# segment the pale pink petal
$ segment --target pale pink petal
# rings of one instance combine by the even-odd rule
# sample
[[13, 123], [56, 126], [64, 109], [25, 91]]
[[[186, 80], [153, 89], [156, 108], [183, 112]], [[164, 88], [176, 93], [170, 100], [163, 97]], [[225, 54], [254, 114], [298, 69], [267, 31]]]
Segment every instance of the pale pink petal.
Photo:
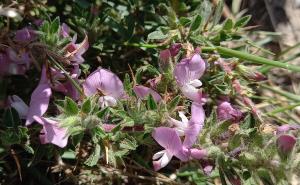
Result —
[[111, 96], [117, 99], [123, 98], [125, 95], [125, 93], [122, 81], [118, 78], [118, 76], [111, 72], [107, 70], [103, 69], [98, 69], [91, 74], [90, 74], [83, 84], [83, 86], [84, 92], [86, 96], [91, 96], [99, 92], [107, 96]]
[[164, 148], [167, 150], [167, 154], [168, 153], [175, 156], [180, 159], [180, 160], [185, 161], [188, 159], [187, 155], [183, 152], [182, 148], [182, 144], [178, 134], [177, 133], [174, 129], [166, 127], [159, 127], [155, 129], [154, 129], [152, 133], [152, 137]]
[[186, 148], [191, 148], [194, 144], [198, 138], [199, 134], [203, 127], [204, 126], [205, 114], [204, 110], [201, 104], [194, 102], [192, 104], [191, 111], [191, 115], [192, 115], [187, 128], [185, 131], [185, 136], [183, 144]]
[[40, 139], [42, 144], [52, 143], [62, 148], [63, 148], [67, 145], [68, 139], [67, 130], [68, 129], [59, 127], [59, 123], [53, 120], [46, 118], [35, 116], [34, 115], [34, 120], [42, 125], [43, 125], [43, 129], [41, 132]]
[[135, 93], [139, 98], [143, 99], [150, 95], [152, 96], [155, 101], [156, 102], [160, 102], [162, 99], [160, 95], [158, 93], [151, 89], [147, 87], [140, 85], [138, 85], [133, 88], [133, 89]]
[[46, 112], [48, 108], [49, 102], [52, 92], [50, 86], [47, 84], [39, 84], [35, 90], [33, 92], [31, 96], [30, 105], [29, 103], [29, 108], [26, 120], [26, 125], [30, 125], [34, 120], [33, 117], [36, 116], [40, 117]]

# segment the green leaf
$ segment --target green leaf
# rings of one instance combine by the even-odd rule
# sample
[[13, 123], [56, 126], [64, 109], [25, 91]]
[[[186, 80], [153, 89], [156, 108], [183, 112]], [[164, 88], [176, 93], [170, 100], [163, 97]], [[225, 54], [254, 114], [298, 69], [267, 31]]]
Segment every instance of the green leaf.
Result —
[[4, 111], [3, 118], [3, 122], [6, 126], [7, 127], [12, 127], [17, 128], [17, 126], [21, 125], [21, 120], [20, 120], [18, 112], [13, 108], [8, 108]]
[[246, 15], [248, 16], [245, 16], [241, 18], [235, 23], [234, 28], [244, 27], [250, 20], [251, 19], [251, 15]]
[[198, 30], [202, 22], [202, 18], [198, 13], [193, 20], [193, 21], [190, 27], [190, 33], [194, 32], [194, 31]]
[[131, 150], [135, 150], [137, 147], [138, 146], [136, 140], [132, 137], [128, 135], [127, 134], [127, 138], [123, 139], [120, 144], [120, 147], [123, 149]]
[[130, 79], [130, 77], [128, 73], [126, 73], [124, 79], [124, 87], [125, 91], [131, 95], [132, 95], [132, 85]]
[[147, 99], [147, 105], [148, 109], [153, 110], [157, 109], [157, 105], [152, 95], [149, 95]]
[[200, 5], [198, 9], [196, 10], [198, 14], [198, 11], [202, 19], [201, 26], [200, 26], [201, 28], [208, 22], [212, 12], [212, 5], [210, 1], [208, 0], [203, 0]]
[[99, 144], [95, 144], [95, 147], [93, 152], [89, 157], [84, 163], [86, 165], [91, 167], [96, 165], [100, 157], [101, 148]]
[[226, 19], [226, 20], [223, 25], [223, 30], [229, 31], [230, 30], [233, 28], [233, 23], [232, 19]]
[[86, 101], [82, 104], [81, 111], [82, 112], [87, 114], [90, 113], [92, 108], [92, 104], [90, 98], [86, 99], [88, 100], [84, 100]]
[[68, 97], [67, 96], [64, 102], [64, 112], [65, 114], [70, 116], [73, 115], [77, 115], [79, 111], [78, 107], [76, 102], [75, 102], [71, 99]]
[[179, 22], [182, 26], [186, 26], [190, 24], [191, 22], [191, 20], [189, 18], [185, 17], [180, 17]]
[[56, 17], [51, 23], [51, 27], [49, 31], [50, 31], [51, 34], [56, 34], [57, 33], [58, 34], [59, 33], [60, 21], [59, 17]]
[[167, 106], [169, 112], [175, 111], [174, 110], [177, 106], [179, 103], [181, 99], [181, 97], [182, 96], [178, 95], [170, 101]]
[[166, 34], [165, 34], [161, 31], [155, 31], [149, 34], [148, 35], [147, 39], [150, 40], [160, 40], [165, 39], [169, 36]]
[[64, 159], [75, 159], [76, 157], [75, 152], [71, 150], [66, 150], [68, 151], [65, 151], [61, 157]]
[[96, 114], [98, 118], [103, 119], [106, 114], [110, 111], [109, 107], [105, 107], [105, 108], [97, 112]]
[[70, 116], [66, 117], [64, 119], [60, 120], [60, 126], [63, 127], [67, 128], [69, 127], [73, 127], [80, 124], [80, 117], [76, 116]]
[[212, 28], [214, 26], [219, 22], [222, 15], [223, 10], [224, 6], [224, 2], [223, 0], [219, 0], [217, 5], [215, 11], [213, 18], [213, 24]]

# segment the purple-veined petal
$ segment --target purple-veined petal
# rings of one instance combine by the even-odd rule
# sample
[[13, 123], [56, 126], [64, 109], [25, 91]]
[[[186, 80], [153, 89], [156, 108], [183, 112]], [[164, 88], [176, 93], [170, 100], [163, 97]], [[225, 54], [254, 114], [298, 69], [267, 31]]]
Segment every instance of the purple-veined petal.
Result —
[[161, 97], [159, 94], [150, 88], [140, 85], [138, 85], [133, 88], [133, 89], [135, 93], [139, 98], [143, 99], [147, 97], [148, 95], [152, 95], [152, 96], [155, 101], [156, 102], [160, 102], [162, 98]]
[[205, 70], [205, 63], [204, 61], [198, 53], [196, 53], [190, 58], [186, 58], [181, 60], [181, 62], [177, 64], [174, 70], [174, 75], [177, 83], [183, 94], [188, 98], [194, 101], [198, 102], [202, 102], [202, 93], [200, 89], [196, 89], [202, 85], [201, 81], [199, 79], [203, 74]]
[[277, 146], [280, 152], [284, 153], [282, 154], [287, 154], [291, 152], [294, 147], [294, 144], [295, 146], [297, 140], [294, 136], [286, 134], [282, 134], [284, 135], [280, 135], [277, 139]]
[[166, 150], [167, 150], [167, 154], [168, 153], [175, 156], [181, 160], [184, 161], [188, 160], [188, 156], [184, 153], [181, 141], [179, 136], [175, 130], [171, 128], [165, 127], [159, 127], [155, 129], [154, 129], [152, 133], [152, 137]]
[[42, 144], [52, 143], [62, 148], [66, 146], [68, 141], [67, 129], [59, 127], [59, 123], [53, 120], [46, 118], [35, 116], [34, 115], [34, 120], [39, 123], [43, 126], [43, 128], [40, 135], [40, 139]]
[[48, 108], [49, 102], [52, 92], [50, 87], [48, 83], [45, 84], [41, 83], [43, 84], [39, 84], [35, 90], [33, 92], [31, 96], [30, 105], [29, 103], [29, 108], [26, 120], [26, 125], [30, 125], [34, 120], [34, 118], [32, 117], [36, 116], [40, 117], [46, 112]]
[[198, 138], [199, 134], [203, 127], [204, 126], [205, 114], [204, 110], [201, 104], [194, 102], [193, 101], [191, 108], [191, 118], [189, 121], [188, 126], [185, 131], [185, 136], [183, 144], [186, 148], [191, 148], [194, 144]]
[[118, 100], [119, 99], [124, 97], [125, 93], [122, 81], [118, 78], [118, 76], [111, 72], [107, 70], [103, 69], [98, 69], [89, 75], [83, 84], [83, 86], [84, 92], [86, 96], [91, 96], [99, 92], [106, 96], [110, 96], [113, 97]]
[[14, 108], [18, 113], [21, 119], [26, 119], [26, 118], [28, 111], [29, 108], [28, 107], [25, 103], [19, 96], [15, 95], [11, 96], [8, 97], [8, 102], [10, 106]]

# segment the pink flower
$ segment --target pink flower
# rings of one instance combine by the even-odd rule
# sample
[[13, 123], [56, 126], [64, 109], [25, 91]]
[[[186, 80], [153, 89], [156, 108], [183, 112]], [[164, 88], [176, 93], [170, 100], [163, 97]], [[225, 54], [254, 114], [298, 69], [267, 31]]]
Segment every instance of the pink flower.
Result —
[[48, 82], [46, 74], [46, 71], [45, 66], [42, 71], [41, 79], [40, 82], [36, 88], [33, 92], [31, 96], [31, 98], [27, 115], [26, 121], [26, 125], [30, 125], [34, 120], [34, 116], [39, 117], [40, 117], [47, 111], [52, 91]]
[[202, 150], [194, 148], [190, 149], [191, 148], [186, 148], [182, 143], [177, 131], [174, 129], [166, 127], [159, 127], [155, 129], [154, 129], [152, 133], [152, 137], [156, 140], [156, 142], [164, 148], [164, 150], [158, 152], [153, 155], [153, 166], [155, 171], [157, 171], [166, 166], [171, 160], [173, 156], [174, 156], [181, 160], [182, 161], [187, 161], [192, 158], [197, 159], [201, 159], [207, 156], [207, 152], [204, 148]]
[[118, 100], [125, 97], [125, 93], [122, 81], [118, 78], [118, 76], [111, 72], [107, 70], [103, 69], [97, 69], [97, 70], [90, 74], [87, 78], [83, 84], [83, 86], [84, 92], [86, 96], [91, 96], [97, 94], [101, 95], [100, 96], [99, 100], [102, 108], [108, 106], [114, 106], [117, 104], [117, 100]]
[[[84, 39], [80, 44], [76, 44], [77, 36], [76, 34], [73, 38], [71, 43], [66, 46], [66, 52], [67, 52], [65, 56], [66, 57], [71, 61], [77, 64], [80, 64], [84, 62], [84, 58], [82, 56], [87, 50], [89, 46], [87, 34]], [[66, 34], [65, 32], [64, 34]]]
[[235, 122], [239, 122], [242, 117], [242, 112], [239, 110], [235, 108], [231, 105], [232, 104], [226, 101], [220, 102], [217, 108], [217, 115], [218, 119], [222, 121], [229, 120]]
[[152, 137], [165, 149], [161, 151], [154, 154], [153, 159], [153, 164], [155, 171], [157, 171], [162, 168], [166, 166], [171, 160], [174, 155], [176, 157], [183, 161], [187, 161], [188, 160], [188, 156], [187, 155], [183, 150], [182, 144], [180, 139], [177, 133], [174, 129], [165, 127], [160, 127], [155, 129], [152, 133]]
[[133, 89], [135, 93], [139, 98], [143, 99], [147, 97], [149, 95], [151, 95], [155, 101], [156, 102], [160, 102], [162, 99], [160, 95], [155, 91], [147, 87], [140, 85], [136, 85]]
[[184, 114], [183, 112], [179, 112], [179, 116], [180, 116], [182, 121], [179, 121], [172, 118], [169, 118], [168, 122], [173, 126], [174, 126], [176, 130], [180, 136], [185, 136], [183, 144], [183, 146], [187, 148], [191, 148], [196, 141], [198, 137], [200, 132], [204, 126], [205, 114], [204, 110], [201, 104], [194, 102], [193, 101], [191, 108], [191, 118], [189, 121], [187, 118]]
[[40, 133], [40, 140], [42, 144], [52, 143], [62, 148], [66, 146], [68, 141], [67, 129], [59, 127], [59, 123], [55, 121], [50, 119], [37, 116], [33, 116], [34, 120], [43, 126], [43, 128]]
[[280, 135], [277, 139], [277, 146], [280, 153], [285, 154], [289, 154], [293, 149], [295, 145], [297, 140], [294, 136], [286, 134], [284, 134]]
[[202, 103], [202, 97], [203, 97], [202, 93], [200, 89], [198, 89], [202, 84], [200, 80], [199, 79], [203, 74], [205, 70], [205, 63], [204, 61], [198, 53], [195, 53], [190, 59], [188, 58], [182, 59], [180, 63], [177, 64], [174, 71], [174, 75], [177, 83], [180, 89], [185, 96], [190, 99], [199, 103]]

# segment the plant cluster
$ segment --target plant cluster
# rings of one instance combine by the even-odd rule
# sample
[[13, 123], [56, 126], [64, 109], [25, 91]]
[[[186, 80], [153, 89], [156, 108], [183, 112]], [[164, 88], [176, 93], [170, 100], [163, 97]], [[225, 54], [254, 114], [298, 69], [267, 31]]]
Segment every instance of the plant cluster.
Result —
[[[251, 16], [242, 16], [235, 20], [222, 18], [224, 2], [220, 0], [214, 5], [209, 0], [173, 1], [137, 1], [133, 0], [95, 1], [76, 0], [73, 4], [62, 1], [55, 2], [56, 7], [49, 2], [22, 1], [0, 7], [0, 26], [3, 31], [0, 35], [0, 74], [1, 94], [0, 105], [2, 117], [0, 128], [0, 177], [5, 184], [13, 177], [15, 183], [22, 182], [29, 184], [48, 184], [64, 182], [83, 184], [101, 183], [110, 184], [126, 183], [199, 184], [287, 184], [295, 174], [299, 173], [299, 143], [297, 139], [300, 127], [297, 123], [289, 124], [258, 108], [256, 104], [261, 101], [259, 89], [267, 80], [266, 72], [273, 66], [296, 72], [300, 72], [300, 67], [268, 59], [270, 52], [250, 40], [248, 23]], [[265, 58], [251, 53], [256, 48]]]

